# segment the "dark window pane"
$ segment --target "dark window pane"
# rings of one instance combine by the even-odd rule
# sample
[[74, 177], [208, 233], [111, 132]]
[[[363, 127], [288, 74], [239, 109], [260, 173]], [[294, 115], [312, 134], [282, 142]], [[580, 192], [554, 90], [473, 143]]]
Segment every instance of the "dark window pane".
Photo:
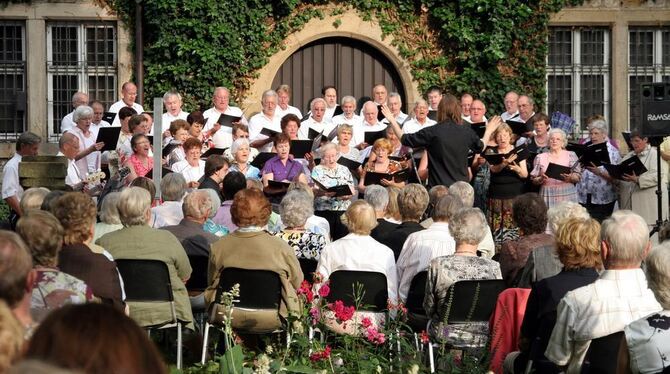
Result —
[[572, 85], [571, 76], [567, 75], [550, 75], [548, 78], [548, 112], [552, 113], [556, 111], [572, 116], [572, 96], [571, 98]]
[[115, 42], [116, 38], [114, 26], [90, 26], [86, 28], [86, 53], [88, 66], [112, 66], [116, 64]]
[[51, 34], [52, 40], [52, 63], [55, 65], [77, 66], [78, 62], [78, 42], [77, 27], [73, 26], [56, 26], [51, 28], [52, 32]]
[[665, 67], [669, 67], [670, 65], [670, 29], [665, 28], [662, 33], [662, 62]]
[[640, 120], [641, 113], [640, 108], [640, 84], [645, 83], [649, 83], [653, 82], [653, 76], [629, 76], [629, 96], [630, 100], [629, 107], [629, 123], [630, 129], [638, 128], [641, 123]]
[[60, 127], [61, 121], [64, 116], [72, 111], [71, 100], [74, 93], [79, 90], [78, 85], [78, 80], [76, 75], [52, 75], [53, 93], [53, 100], [50, 104], [53, 109], [53, 118], [51, 119], [51, 123], [53, 134], [60, 134]]
[[10, 21], [5, 22], [0, 22], [0, 62], [19, 62], [23, 61], [23, 24], [21, 23]]
[[654, 36], [654, 31], [649, 29], [631, 28], [629, 34], [629, 58], [630, 66], [653, 66]]
[[548, 65], [572, 65], [572, 30], [569, 28], [557, 28], [550, 28], [549, 37], [549, 46]]
[[[0, 63], [0, 139], [9, 139], [8, 134], [17, 134], [23, 132], [25, 128], [25, 111], [21, 109], [22, 105], [17, 105], [22, 99], [20, 95], [24, 92], [25, 66], [23, 66], [22, 72], [9, 72], [5, 71]], [[13, 67], [10, 71], [17, 71]]]
[[601, 29], [593, 29], [587, 30], [583, 29], [580, 34], [581, 38], [581, 65], [604, 65], [608, 59], [605, 58], [604, 54], [605, 30]]
[[596, 115], [605, 115], [604, 110], [604, 75], [582, 75], [580, 78], [580, 92], [581, 124], [585, 124], [587, 123], [586, 119], [591, 116]]
[[99, 76], [88, 76], [88, 91], [90, 98], [101, 101], [107, 107], [114, 103], [116, 100], [116, 83], [115, 76]]

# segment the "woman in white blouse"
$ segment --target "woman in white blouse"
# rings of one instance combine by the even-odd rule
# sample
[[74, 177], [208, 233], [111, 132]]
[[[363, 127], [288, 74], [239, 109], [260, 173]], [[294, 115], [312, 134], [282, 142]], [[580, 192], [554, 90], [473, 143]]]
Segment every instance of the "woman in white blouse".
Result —
[[172, 165], [172, 171], [183, 175], [187, 183], [189, 188], [198, 188], [199, 181], [204, 174], [205, 161], [200, 159], [201, 154], [202, 144], [197, 138], [188, 138], [183, 144], [183, 148], [187, 158]]

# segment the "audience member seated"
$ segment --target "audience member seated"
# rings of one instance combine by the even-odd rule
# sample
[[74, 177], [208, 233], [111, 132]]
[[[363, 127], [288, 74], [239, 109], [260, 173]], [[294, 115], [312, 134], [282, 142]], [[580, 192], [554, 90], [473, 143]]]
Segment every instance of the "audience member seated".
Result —
[[[307, 220], [305, 224], [305, 228], [307, 231], [323, 235], [326, 241], [326, 242], [330, 242], [330, 226], [328, 222], [325, 218], [312, 214]], [[314, 199], [314, 192], [312, 187], [305, 183], [297, 182], [292, 182], [288, 189], [288, 192], [295, 190], [299, 190], [306, 193], [313, 202]], [[285, 224], [281, 223], [280, 224], [281, 229], [285, 228]]]
[[[185, 252], [180, 243], [174, 235], [168, 232], [152, 228], [148, 226], [151, 215], [150, 205], [151, 197], [147, 191], [138, 187], [131, 187], [122, 191], [118, 205], [119, 215], [124, 228], [104, 235], [96, 242], [107, 250], [117, 259], [158, 260], [165, 262], [169, 270], [177, 317], [181, 321], [189, 323], [193, 320], [190, 304], [184, 283], [189, 279], [192, 270]], [[171, 319], [169, 308], [155, 308], [154, 304], [138, 303], [130, 303], [130, 316], [142, 326], [149, 326], [164, 322]], [[186, 326], [192, 329], [192, 323]]]
[[600, 238], [600, 225], [593, 219], [572, 218], [563, 223], [556, 235], [556, 251], [564, 269], [558, 274], [541, 280], [533, 285], [527, 304], [521, 328], [521, 336], [519, 344], [521, 351], [511, 353], [506, 360], [505, 365], [506, 372], [512, 373], [524, 373], [528, 359], [533, 361], [537, 372], [558, 372], [558, 368], [552, 363], [547, 361], [544, 355], [552, 331], [556, 322], [556, 309], [558, 304], [567, 292], [593, 283], [598, 277], [598, 270], [602, 267], [600, 252], [601, 243]]
[[387, 186], [386, 189], [388, 193], [389, 197], [387, 208], [386, 207], [385, 219], [392, 223], [399, 224], [401, 223], [401, 217], [398, 205], [398, 196], [401, 190], [401, 188], [394, 186]]
[[65, 194], [67, 192], [60, 190], [53, 190], [48, 193], [44, 198], [40, 207], [40, 209], [44, 211], [51, 212], [52, 210], [51, 208], [53, 203], [61, 196]]
[[424, 220], [420, 223], [424, 228], [428, 228], [432, 225], [433, 221], [432, 216], [432, 212], [434, 208], [437, 203], [443, 196], [448, 195], [449, 191], [447, 187], [442, 185], [432, 186], [428, 192], [429, 196], [429, 203], [425, 213], [424, 214]]
[[397, 262], [398, 276], [400, 281], [398, 289], [400, 300], [404, 302], [406, 300], [410, 285], [412, 280], [416, 274], [427, 269], [431, 261], [435, 258], [454, 254], [455, 250], [455, 242], [449, 230], [449, 221], [464, 207], [461, 201], [457, 196], [444, 195], [437, 203], [432, 213], [433, 224], [427, 229], [410, 234], [404, 244]]
[[[347, 231], [340, 219], [343, 214], [351, 203], [351, 199], [356, 191], [353, 180], [353, 176], [347, 167], [337, 163], [337, 146], [333, 143], [328, 143], [321, 147], [322, 158], [321, 163], [313, 169], [311, 176], [315, 183], [314, 193], [316, 197], [315, 202], [316, 214], [328, 220], [333, 240], [336, 240], [346, 235]], [[338, 186], [348, 186], [347, 195], [335, 196], [335, 192], [328, 192], [323, 189]]]
[[[235, 194], [230, 210], [232, 220], [239, 229], [225, 236], [211, 246], [208, 276], [210, 285], [205, 293], [205, 299], [208, 304], [215, 302], [215, 297], [222, 269], [229, 267], [248, 269], [268, 270], [278, 273], [282, 286], [282, 298], [279, 311], [281, 317], [286, 318], [291, 314], [300, 313], [300, 306], [296, 295], [296, 291], [303, 280], [303, 275], [298, 261], [292, 248], [285, 242], [279, 238], [272, 236], [262, 229], [267, 224], [271, 211], [271, 205], [259, 189], [244, 189]], [[235, 309], [233, 313], [233, 327], [260, 332], [271, 331], [281, 326], [281, 321], [277, 319], [277, 313], [265, 311], [247, 311]]]
[[28, 247], [32, 256], [35, 275], [33, 279], [30, 308], [32, 317], [35, 321], [39, 322], [51, 311], [70, 303], [79, 304], [94, 301], [93, 290], [81, 280], [57, 269], [59, 254], [63, 244], [64, 230], [58, 220], [50, 213], [42, 211], [33, 211], [24, 216], [18, 221], [16, 230]]
[[424, 228], [419, 222], [428, 204], [429, 197], [425, 188], [419, 184], [409, 184], [400, 191], [397, 199], [398, 203], [398, 207], [402, 218], [402, 223], [396, 227], [386, 235], [379, 241], [393, 250], [395, 259], [397, 260], [407, 237], [411, 234], [418, 231], [424, 230]]
[[631, 373], [659, 373], [668, 369], [667, 358], [670, 353], [670, 327], [667, 322], [670, 318], [670, 244], [665, 243], [653, 249], [645, 262], [646, 266], [646, 274], [649, 286], [663, 310], [634, 321], [624, 328], [625, 340], [622, 345], [619, 357]]
[[2, 348], [0, 351], [0, 372], [6, 373], [10, 366], [20, 359], [23, 353], [24, 337], [24, 333], [23, 329], [11, 310], [4, 301], [0, 300], [0, 338], [2, 342]]
[[[4, 302], [25, 331], [23, 335], [28, 338], [32, 333], [35, 324], [31, 315], [31, 300], [34, 283], [35, 283], [36, 273], [32, 271], [33, 263], [29, 249], [17, 233], [0, 229], [0, 301]], [[52, 219], [57, 223], [56, 218]]]
[[229, 170], [229, 164], [225, 157], [218, 155], [210, 155], [205, 162], [205, 173], [197, 189], [212, 189], [219, 195], [219, 199], [222, 199], [221, 184]]
[[288, 243], [290, 247], [294, 250], [295, 254], [298, 259], [308, 259], [319, 260], [320, 254], [327, 242], [324, 236], [320, 234], [307, 231], [305, 227], [308, 218], [313, 215], [314, 210], [312, 198], [306, 192], [299, 190], [295, 190], [287, 193], [280, 203], [279, 209], [284, 229], [274, 234]]
[[[398, 299], [397, 288], [397, 271], [392, 250], [370, 237], [371, 230], [377, 223], [373, 206], [362, 200], [356, 200], [347, 210], [344, 215], [344, 222], [349, 231], [348, 235], [327, 245], [322, 252], [317, 269], [326, 281], [333, 272], [340, 270], [380, 272], [386, 276], [388, 297], [389, 303], [396, 304]], [[357, 312], [357, 320], [368, 315], [376, 325], [384, 320], [383, 314], [363, 312]], [[348, 327], [331, 325], [337, 331], [352, 333], [356, 328], [356, 323], [347, 323]]]
[[255, 179], [261, 179], [260, 170], [250, 163], [250, 149], [249, 140], [246, 138], [239, 138], [234, 141], [230, 149], [234, 160], [230, 167], [230, 171], [236, 171], [242, 173], [246, 178]]
[[377, 221], [377, 225], [371, 230], [370, 236], [377, 241], [382, 241], [380, 240], [399, 225], [386, 219], [387, 209], [390, 204], [389, 190], [379, 185], [370, 185], [366, 190], [365, 199], [374, 209]]
[[[557, 274], [562, 270], [562, 265], [553, 246], [538, 247], [530, 253], [519, 278], [518, 287], [527, 288], [531, 287], [534, 283]], [[570, 219], [575, 218], [586, 220], [590, 217], [584, 207], [574, 202], [569, 201], [565, 201], [547, 210], [547, 218], [548, 222], [546, 232], [551, 235], [555, 235], [564, 222]]]
[[202, 143], [196, 138], [188, 138], [183, 144], [183, 148], [186, 156], [185, 160], [177, 162], [172, 165], [172, 171], [176, 173], [182, 174], [188, 185], [188, 188], [193, 189], [198, 187], [198, 182], [204, 174], [205, 161], [200, 159], [202, 147]]
[[477, 246], [485, 236], [487, 224], [484, 214], [477, 208], [467, 208], [462, 210], [453, 217], [449, 225], [449, 230], [456, 244], [454, 255], [443, 256], [432, 260], [428, 269], [424, 307], [426, 314], [430, 319], [428, 331], [432, 338], [441, 342], [463, 346], [480, 346], [485, 343], [488, 338], [488, 323], [474, 323], [463, 326], [447, 325], [444, 322], [450, 301], [447, 297], [449, 288], [457, 281], [465, 280], [502, 279], [499, 264], [492, 260], [477, 256]]
[[171, 232], [181, 243], [185, 251], [188, 256], [198, 256], [209, 257], [210, 250], [210, 246], [220, 238], [204, 230], [203, 226], [212, 208], [212, 203], [209, 194], [205, 191], [196, 190], [187, 195], [184, 199], [182, 206], [184, 218], [176, 225], [164, 226], [161, 229]]
[[160, 183], [161, 195], [163, 202], [162, 204], [151, 208], [154, 219], [153, 228], [159, 228], [171, 225], [177, 225], [183, 219], [182, 200], [186, 194], [187, 186], [185, 178], [180, 173], [169, 173], [162, 178]]
[[230, 232], [227, 228], [214, 222], [213, 219], [221, 205], [221, 200], [218, 193], [211, 189], [204, 189], [203, 191], [207, 192], [212, 202], [212, 208], [203, 226], [203, 228], [205, 231], [215, 235], [215, 236], [220, 237], [227, 235]]
[[594, 283], [568, 292], [557, 306], [557, 320], [544, 356], [559, 366], [566, 366], [569, 373], [578, 372], [592, 339], [603, 337], [623, 330], [626, 325], [640, 318], [662, 309], [647, 285], [646, 277], [640, 267], [651, 246], [648, 235], [647, 225], [643, 218], [631, 211], [620, 210], [604, 221], [601, 230], [602, 243], [601, 247], [603, 263], [605, 269]]
[[42, 187], [33, 187], [26, 190], [23, 195], [20, 201], [19, 205], [21, 210], [24, 214], [29, 210], [39, 210], [44, 199], [50, 191], [46, 188]]
[[514, 223], [519, 229], [520, 238], [504, 242], [501, 248], [498, 259], [505, 282], [508, 287], [516, 287], [530, 253], [537, 249], [548, 247], [553, 249], [554, 239], [552, 235], [545, 233], [547, 222], [547, 208], [542, 198], [537, 193], [527, 193], [517, 197], [513, 203], [512, 210], [512, 216]]
[[168, 370], [161, 356], [152, 342], [148, 339], [147, 335], [133, 320], [111, 307], [97, 304], [73, 305], [62, 308], [49, 315], [36, 331], [29, 344], [24, 358], [40, 360], [61, 368], [75, 370], [82, 373], [112, 373], [141, 374], [146, 373], [167, 374]]
[[120, 199], [120, 192], [111, 192], [105, 196], [101, 203], [99, 214], [98, 214], [100, 221], [96, 223], [94, 229], [95, 233], [92, 242], [94, 242], [106, 233], [112, 232], [123, 228], [120, 219], [118, 209], [118, 203]]
[[80, 192], [70, 192], [59, 198], [55, 203], [53, 209], [54, 215], [60, 222], [64, 230], [63, 245], [58, 257], [58, 265], [61, 270], [83, 281], [90, 286], [95, 296], [101, 299], [103, 303], [107, 303], [120, 310], [124, 310], [125, 306], [122, 296], [122, 291], [116, 264], [110, 259], [101, 254], [93, 252], [90, 247], [93, 238], [93, 234], [96, 217], [96, 205], [90, 197]]
[[235, 194], [240, 191], [246, 188], [246, 179], [242, 173], [234, 171], [230, 171], [223, 180], [223, 189], [224, 201], [218, 209], [212, 221], [217, 224], [225, 227], [231, 232], [237, 231], [238, 227], [232, 219], [231, 208]]
[[[463, 203], [463, 207], [474, 207], [474, 196], [475, 192], [473, 187], [468, 182], [458, 181], [451, 185], [448, 190], [449, 195], [458, 196]], [[477, 248], [478, 256], [489, 258], [492, 258], [496, 252], [492, 232], [489, 226], [486, 225], [486, 231], [484, 239], [479, 244]]]

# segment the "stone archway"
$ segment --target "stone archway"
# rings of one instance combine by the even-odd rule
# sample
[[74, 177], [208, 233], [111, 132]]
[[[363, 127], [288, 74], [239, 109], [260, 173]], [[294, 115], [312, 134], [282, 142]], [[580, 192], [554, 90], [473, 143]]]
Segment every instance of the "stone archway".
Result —
[[[349, 9], [343, 13], [335, 16], [327, 16], [322, 19], [315, 18], [308, 22], [303, 29], [288, 36], [284, 42], [285, 48], [275, 54], [264, 68], [260, 70], [258, 78], [253, 81], [243, 105], [248, 116], [260, 110], [260, 99], [263, 91], [270, 88], [276, 88], [271, 85], [282, 64], [292, 55], [301, 48], [319, 39], [336, 37], [351, 38], [365, 43], [374, 48], [387, 59], [398, 74], [405, 92], [405, 103], [412, 103], [421, 97], [417, 84], [412, 78], [408, 62], [401, 58], [396, 48], [390, 44], [392, 39], [389, 35], [383, 40], [380, 27], [373, 21], [364, 21], [355, 10]], [[336, 22], [339, 26], [335, 27]]]

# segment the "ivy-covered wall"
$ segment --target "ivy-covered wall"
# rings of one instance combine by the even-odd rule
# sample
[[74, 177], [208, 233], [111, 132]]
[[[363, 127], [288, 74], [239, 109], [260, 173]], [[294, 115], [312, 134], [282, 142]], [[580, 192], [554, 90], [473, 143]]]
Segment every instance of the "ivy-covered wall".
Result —
[[[352, 7], [365, 19], [374, 19], [410, 64], [412, 75], [422, 91], [433, 84], [455, 94], [469, 92], [489, 103], [491, 111], [500, 112], [505, 91], [514, 90], [532, 94], [540, 106], [544, 98], [545, 60], [547, 49], [547, 28], [550, 12], [556, 12], [566, 5], [577, 5], [581, 0], [356, 0], [350, 1], [294, 0], [143, 0], [145, 97], [157, 97], [174, 87], [184, 94], [187, 111], [201, 105], [208, 106], [213, 85], [225, 85], [232, 89], [234, 98], [239, 102], [244, 98], [251, 81], [290, 33], [299, 30], [312, 18], [341, 13], [346, 7]], [[134, 25], [135, 0], [107, 0], [108, 5], [130, 26]]]

